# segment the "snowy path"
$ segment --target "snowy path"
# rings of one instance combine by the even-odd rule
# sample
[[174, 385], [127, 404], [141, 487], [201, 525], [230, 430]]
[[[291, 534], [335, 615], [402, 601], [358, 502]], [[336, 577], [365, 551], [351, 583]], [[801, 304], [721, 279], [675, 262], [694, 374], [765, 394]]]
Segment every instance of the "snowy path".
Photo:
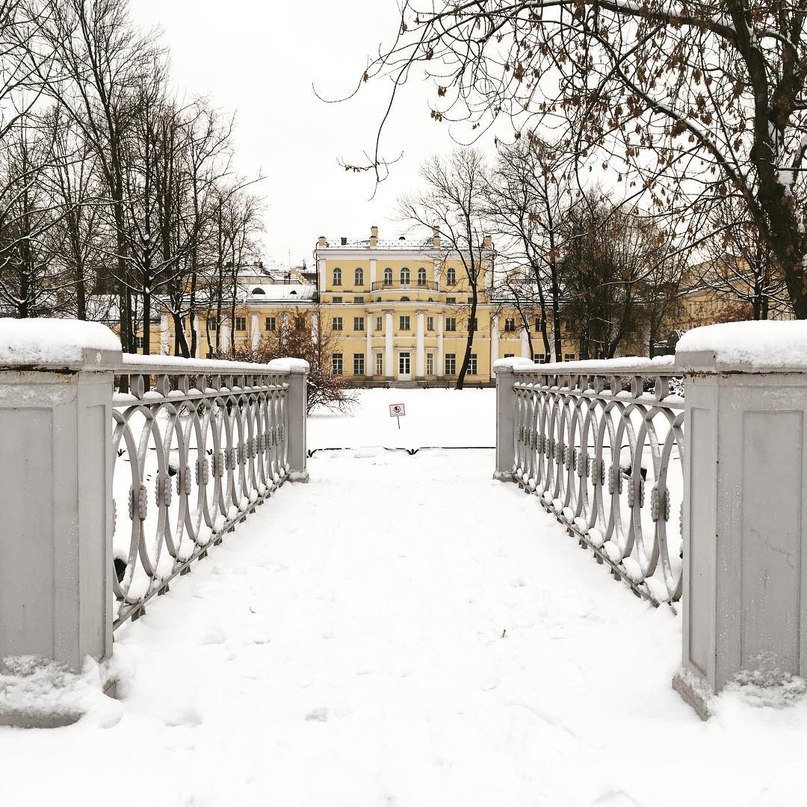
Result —
[[680, 618], [635, 599], [516, 487], [491, 481], [491, 451], [430, 451], [415, 455], [363, 449], [314, 455], [309, 485], [285, 485], [268, 504], [149, 608], [147, 616], [119, 632], [115, 655], [121, 676], [122, 719], [107, 729], [90, 721], [51, 732], [0, 729], [0, 804], [225, 807], [460, 807], [768, 805], [799, 804], [807, 784], [803, 755], [807, 706], [761, 710], [736, 697], [725, 698], [719, 716], [703, 725], [670, 688], [680, 651]]

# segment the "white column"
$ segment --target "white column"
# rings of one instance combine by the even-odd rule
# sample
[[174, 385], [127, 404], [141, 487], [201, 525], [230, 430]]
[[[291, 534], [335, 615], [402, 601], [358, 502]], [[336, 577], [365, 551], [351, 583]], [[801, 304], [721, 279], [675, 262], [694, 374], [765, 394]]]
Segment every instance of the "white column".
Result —
[[326, 291], [327, 281], [327, 276], [326, 278], [327, 270], [327, 264], [326, 259], [322, 258], [318, 260], [319, 293]]
[[220, 350], [226, 353], [229, 349], [230, 345], [230, 325], [228, 317], [223, 317], [220, 326]]
[[393, 311], [389, 310], [384, 312], [385, 318], [385, 375], [389, 378], [394, 377], [394, 365], [393, 326]]
[[366, 333], [365, 356], [365, 373], [368, 377], [374, 374], [374, 360], [372, 348], [372, 318], [371, 311], [365, 311], [366, 321]]
[[437, 317], [437, 362], [436, 373], [437, 377], [442, 377], [444, 374], [444, 348], [443, 341], [444, 315], [441, 311]]
[[370, 287], [372, 290], [372, 284], [376, 282], [377, 276], [377, 259], [374, 258], [369, 260], [369, 277]]
[[494, 362], [499, 358], [499, 314], [493, 314], [491, 320], [491, 343], [490, 366], [490, 374], [491, 378], [496, 377], [493, 369]]
[[416, 378], [423, 378], [425, 375], [425, 311], [421, 310], [417, 312], [416, 347]]
[[532, 359], [530, 353], [529, 338], [526, 329], [522, 328], [520, 338], [521, 355], [523, 358]]
[[257, 351], [260, 345], [260, 338], [259, 317], [259, 313], [251, 313], [251, 331], [252, 347], [253, 351]]
[[163, 356], [169, 354], [170, 348], [170, 341], [169, 318], [168, 314], [162, 313], [160, 319], [160, 352]]
[[200, 316], [197, 313], [194, 317], [193, 325], [196, 336], [196, 354], [194, 358], [198, 358], [204, 355], [202, 349], [202, 337]]

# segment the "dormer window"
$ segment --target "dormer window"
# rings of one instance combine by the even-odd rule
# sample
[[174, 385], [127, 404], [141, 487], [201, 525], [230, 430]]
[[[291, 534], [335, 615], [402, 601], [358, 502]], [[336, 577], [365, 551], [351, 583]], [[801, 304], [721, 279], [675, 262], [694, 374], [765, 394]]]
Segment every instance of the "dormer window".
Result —
[[336, 267], [333, 271], [332, 278], [332, 285], [337, 286], [342, 286], [342, 272], [341, 268]]
[[252, 295], [264, 295], [266, 294], [265, 290], [259, 287], [255, 287], [257, 288], [252, 289]]

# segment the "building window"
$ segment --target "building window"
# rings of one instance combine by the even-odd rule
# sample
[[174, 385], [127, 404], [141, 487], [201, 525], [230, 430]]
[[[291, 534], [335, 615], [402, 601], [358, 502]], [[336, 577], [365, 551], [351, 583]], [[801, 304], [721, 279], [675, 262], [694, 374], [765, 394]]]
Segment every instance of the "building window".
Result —
[[332, 331], [343, 331], [343, 318], [340, 316], [335, 316], [332, 320]]
[[477, 318], [473, 318], [472, 322], [473, 328], [471, 329], [475, 332], [478, 331], [478, 320]]
[[265, 319], [265, 331], [276, 331], [276, 318], [273, 316], [267, 316]]
[[358, 316], [354, 318], [354, 325], [353, 327], [354, 331], [365, 331], [365, 318], [362, 316]]
[[451, 353], [445, 355], [445, 374], [449, 376], [456, 375], [456, 354]]
[[534, 354], [533, 358], [533, 362], [541, 364], [546, 363], [547, 359], [547, 358], [546, 354]]
[[473, 353], [469, 357], [468, 373], [471, 375], [477, 375], [478, 371], [477, 354]]
[[504, 330], [507, 332], [511, 332], [515, 331], [515, 318], [505, 318], [505, 326]]
[[235, 316], [235, 331], [246, 331], [246, 316]]
[[342, 296], [335, 296], [331, 299], [333, 303], [342, 303], [343, 299]]
[[143, 349], [144, 347], [144, 337], [142, 336], [136, 336], [135, 339], [135, 348], [138, 349]]
[[402, 331], [410, 331], [410, 315], [401, 315], [399, 318], [399, 329]]
[[447, 269], [446, 274], [446, 284], [452, 286], [456, 284], [456, 270], [452, 267]]
[[364, 303], [364, 297], [362, 296], [358, 296], [354, 297], [354, 303]]
[[417, 282], [418, 286], [426, 286], [426, 269], [422, 267], [418, 269], [417, 276]]
[[383, 375], [383, 369], [384, 359], [382, 353], [375, 353], [375, 375], [379, 376]]
[[343, 375], [343, 353], [333, 353], [331, 359], [332, 357], [332, 373], [335, 375]]
[[400, 270], [400, 281], [401, 285], [410, 285], [410, 270], [405, 267]]
[[207, 317], [207, 329], [210, 331], [217, 331], [218, 327], [218, 323], [216, 317]]
[[354, 276], [354, 285], [359, 287], [363, 286], [364, 282], [364, 278], [363, 269], [359, 267], [355, 269]]
[[457, 304], [456, 303], [456, 297], [447, 297], [446, 300], [446, 304], [451, 305]]
[[385, 268], [383, 275], [383, 284], [386, 286], [392, 285], [392, 268]]
[[381, 331], [382, 329], [382, 319], [381, 315], [376, 317], [375, 330], [377, 331]]
[[445, 330], [448, 332], [452, 332], [457, 330], [456, 325], [457, 321], [455, 317], [447, 317], [445, 321]]
[[434, 353], [427, 353], [426, 358], [426, 375], [434, 375]]
[[337, 286], [342, 285], [342, 273], [341, 268], [334, 268], [332, 276], [332, 285]]
[[353, 354], [353, 375], [363, 376], [365, 373], [365, 358], [363, 353], [358, 354]]
[[428, 332], [429, 331], [434, 331], [434, 317], [432, 316], [427, 316], [426, 324]]
[[535, 323], [535, 330], [541, 333], [544, 329], [545, 324], [543, 319], [541, 318], [536, 318]]
[[565, 353], [564, 356], [564, 361], [574, 361], [575, 359], [575, 353]]
[[[514, 354], [510, 353], [505, 353], [503, 357], [505, 359], [514, 357]], [[534, 357], [534, 361], [537, 361], [536, 357], [535, 359]]]

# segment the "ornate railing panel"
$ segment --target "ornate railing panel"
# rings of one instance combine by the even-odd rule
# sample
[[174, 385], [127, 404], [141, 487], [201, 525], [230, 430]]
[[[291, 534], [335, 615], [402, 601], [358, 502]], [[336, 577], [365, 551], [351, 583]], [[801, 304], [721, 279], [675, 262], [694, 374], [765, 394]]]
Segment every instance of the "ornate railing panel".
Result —
[[113, 399], [115, 465], [113, 483], [115, 522], [113, 549], [115, 564], [115, 628], [129, 617], [138, 618], [148, 598], [164, 592], [173, 576], [187, 572], [190, 565], [266, 499], [288, 478], [288, 381], [265, 365], [149, 357], [126, 356], [116, 375], [128, 378], [128, 393], [116, 392]]
[[684, 403], [682, 396], [670, 393], [671, 387], [681, 389], [671, 357], [658, 360], [639, 359], [565, 363], [518, 368], [514, 376], [515, 457], [512, 474], [524, 491], [538, 495], [542, 505], [603, 562], [638, 593], [656, 603], [678, 600], [681, 596], [682, 562], [683, 433]]

